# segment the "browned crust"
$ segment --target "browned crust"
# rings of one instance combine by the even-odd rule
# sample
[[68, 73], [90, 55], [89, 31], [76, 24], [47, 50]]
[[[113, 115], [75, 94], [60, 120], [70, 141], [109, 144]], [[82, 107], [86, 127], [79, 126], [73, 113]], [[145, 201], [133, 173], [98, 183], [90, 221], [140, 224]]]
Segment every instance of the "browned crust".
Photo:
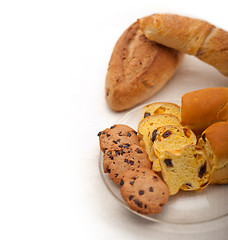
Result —
[[120, 111], [128, 109], [146, 100], [162, 88], [172, 76], [178, 67], [183, 55], [177, 51], [160, 45], [147, 39], [139, 28], [139, 24], [135, 21], [121, 36], [115, 46], [110, 60], [106, 78], [105, 88], [106, 90], [106, 99], [109, 106], [115, 111]]
[[203, 61], [213, 66], [224, 75], [228, 77], [228, 32], [221, 29], [217, 28], [213, 25], [207, 22], [202, 20], [179, 15], [175, 14], [155, 14], [139, 19], [140, 27], [148, 39], [152, 40], [164, 45], [178, 50], [185, 53], [196, 56]]
[[193, 130], [197, 134], [202, 133], [205, 129], [214, 123], [220, 121], [228, 121], [228, 88], [222, 87], [218, 87], [214, 88], [208, 88], [194, 91], [186, 93], [182, 96], [181, 111], [181, 121], [183, 125], [188, 127]]
[[217, 123], [216, 123], [207, 128], [203, 133], [204, 134], [205, 134], [204, 138], [207, 138], [213, 151], [214, 155], [218, 156], [217, 157], [217, 158], [228, 159], [228, 122], [219, 122]]

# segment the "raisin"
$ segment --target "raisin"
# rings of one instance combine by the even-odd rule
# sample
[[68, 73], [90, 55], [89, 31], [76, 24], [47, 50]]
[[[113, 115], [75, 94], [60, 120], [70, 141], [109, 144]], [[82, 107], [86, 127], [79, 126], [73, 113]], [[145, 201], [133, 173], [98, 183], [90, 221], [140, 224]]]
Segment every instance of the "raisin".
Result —
[[168, 158], [164, 160], [164, 163], [169, 167], [173, 167], [172, 160], [173, 159], [168, 159]]
[[202, 136], [202, 138], [206, 143], [206, 135], [205, 132]]
[[115, 174], [115, 177], [118, 177], [118, 174]]
[[191, 136], [191, 131], [189, 129], [185, 128], [183, 130], [186, 137], [190, 138]]
[[149, 112], [145, 112], [144, 117], [145, 118], [151, 115]]
[[139, 195], [143, 195], [144, 194], [144, 190], [139, 190]]
[[206, 163], [204, 163], [204, 164], [200, 169], [198, 176], [200, 178], [204, 177], [203, 176], [206, 172]]
[[167, 130], [162, 136], [164, 138], [166, 138], [171, 135], [171, 131]]
[[156, 129], [152, 132], [152, 136], [151, 141], [154, 142], [156, 138], [157, 134], [157, 130]]

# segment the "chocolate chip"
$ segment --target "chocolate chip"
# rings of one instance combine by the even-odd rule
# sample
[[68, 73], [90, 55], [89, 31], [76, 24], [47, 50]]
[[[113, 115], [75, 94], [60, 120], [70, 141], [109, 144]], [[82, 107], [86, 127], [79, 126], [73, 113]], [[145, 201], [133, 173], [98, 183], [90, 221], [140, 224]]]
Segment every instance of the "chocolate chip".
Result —
[[130, 181], [130, 184], [133, 185], [134, 183], [134, 181]]
[[134, 200], [134, 202], [138, 207], [142, 208], [142, 202], [138, 201], [139, 200]]
[[118, 177], [118, 174], [115, 174], [115, 177]]
[[119, 143], [118, 142], [114, 140], [113, 143], [115, 144]]
[[119, 132], [118, 135], [121, 136], [122, 136], [122, 132]]
[[171, 131], [167, 130], [162, 136], [164, 138], [166, 138], [172, 134]]
[[137, 153], [141, 154], [143, 152], [141, 150], [137, 150]]
[[124, 149], [129, 149], [130, 145], [131, 144], [124, 144], [123, 148], [124, 146]]
[[150, 187], [149, 190], [151, 192], [153, 192], [153, 187]]
[[120, 182], [120, 186], [124, 185], [124, 182], [121, 178]]
[[130, 162], [129, 162], [131, 166], [134, 165], [134, 161], [130, 160]]
[[151, 141], [154, 142], [156, 138], [157, 134], [157, 130], [156, 129], [152, 132], [152, 136]]
[[101, 132], [100, 132], [96, 135], [99, 136], [101, 135]]
[[169, 167], [173, 167], [172, 160], [173, 159], [168, 159], [168, 158], [164, 160], [164, 163]]
[[156, 181], [158, 181], [158, 177], [157, 176], [153, 176], [153, 179]]
[[120, 155], [122, 153], [118, 150], [115, 150], [116, 156]]
[[107, 169], [107, 172], [110, 173], [112, 171], [109, 169]]
[[145, 112], [144, 117], [145, 118], [151, 115], [149, 112]]
[[124, 162], [128, 164], [129, 164], [129, 163], [128, 159], [125, 159]]
[[134, 132], [137, 136], [137, 131], [135, 131]]
[[200, 169], [198, 176], [200, 178], [204, 177], [203, 176], [206, 172], [206, 163], [204, 163], [204, 164]]
[[133, 195], [130, 195], [129, 198], [130, 202], [134, 197]]
[[114, 125], [109, 128], [111, 129], [115, 128], [115, 125]]
[[127, 134], [128, 137], [131, 137], [131, 133], [129, 131]]
[[143, 195], [144, 194], [144, 190], [139, 190], [139, 195]]

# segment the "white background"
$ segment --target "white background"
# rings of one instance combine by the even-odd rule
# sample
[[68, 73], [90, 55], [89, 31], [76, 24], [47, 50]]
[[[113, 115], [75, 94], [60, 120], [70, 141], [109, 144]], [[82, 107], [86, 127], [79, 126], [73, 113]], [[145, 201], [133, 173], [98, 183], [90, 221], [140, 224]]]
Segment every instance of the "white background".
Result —
[[[99, 175], [98, 164], [99, 150], [97, 132], [110, 126], [125, 113], [113, 113], [106, 104], [104, 97], [104, 82], [109, 59], [114, 45], [121, 33], [138, 18], [157, 12], [170, 12], [204, 19], [228, 31], [226, 1], [152, 1], [139, 0], [91, 1], [53, 1], [49, 0], [29, 1], [8, 1], [0, 1], [0, 239], [160, 239], [227, 239], [228, 229], [228, 218], [206, 224], [189, 226], [181, 226], [153, 223], [141, 219], [120, 206], [105, 188]], [[184, 92], [208, 86], [228, 86], [224, 77], [214, 69], [190, 57], [186, 57], [177, 73], [160, 93], [146, 102], [150, 102], [165, 97], [180, 97]]]

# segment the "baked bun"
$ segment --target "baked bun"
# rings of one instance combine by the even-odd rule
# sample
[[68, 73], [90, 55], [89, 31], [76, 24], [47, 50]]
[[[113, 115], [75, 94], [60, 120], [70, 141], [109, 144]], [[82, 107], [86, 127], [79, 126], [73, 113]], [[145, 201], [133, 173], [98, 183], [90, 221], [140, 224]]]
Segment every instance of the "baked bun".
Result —
[[168, 48], [147, 39], [139, 28], [139, 24], [135, 22], [123, 33], [117, 42], [113, 50], [106, 77], [105, 90], [106, 88], [106, 99], [109, 106], [115, 111], [120, 111], [128, 109], [144, 101], [149, 98], [161, 89], [171, 78], [180, 64], [183, 54], [176, 50]]
[[140, 27], [148, 39], [159, 43], [166, 46], [197, 57], [201, 60], [213, 66], [224, 75], [228, 77], [228, 33], [222, 29], [218, 28], [211, 24], [207, 22], [202, 20], [179, 15], [175, 14], [155, 14], [139, 19]]
[[219, 121], [228, 121], [228, 88], [222, 87], [217, 87], [215, 88], [208, 88], [194, 91], [186, 93], [182, 96], [181, 111], [181, 121], [183, 125], [193, 130], [197, 135], [200, 134], [208, 127], [212, 124]]
[[224, 184], [228, 184], [228, 122], [219, 122], [214, 124], [209, 127], [203, 132], [202, 136], [199, 140], [199, 141], [198, 145], [202, 146], [205, 150], [210, 164], [210, 183]]
[[147, 105], [143, 107], [143, 114], [142, 119], [151, 115], [164, 114], [171, 114], [179, 118], [180, 120], [180, 107], [176, 104], [168, 102], [156, 102]]
[[185, 191], [201, 190], [207, 186], [209, 182], [209, 168], [206, 155], [204, 151], [201, 147], [194, 145], [185, 145], [181, 150], [171, 151], [164, 150], [160, 155], [159, 159], [161, 166], [162, 172], [162, 176], [165, 182], [168, 186], [170, 191], [170, 195], [174, 195], [181, 189]]

